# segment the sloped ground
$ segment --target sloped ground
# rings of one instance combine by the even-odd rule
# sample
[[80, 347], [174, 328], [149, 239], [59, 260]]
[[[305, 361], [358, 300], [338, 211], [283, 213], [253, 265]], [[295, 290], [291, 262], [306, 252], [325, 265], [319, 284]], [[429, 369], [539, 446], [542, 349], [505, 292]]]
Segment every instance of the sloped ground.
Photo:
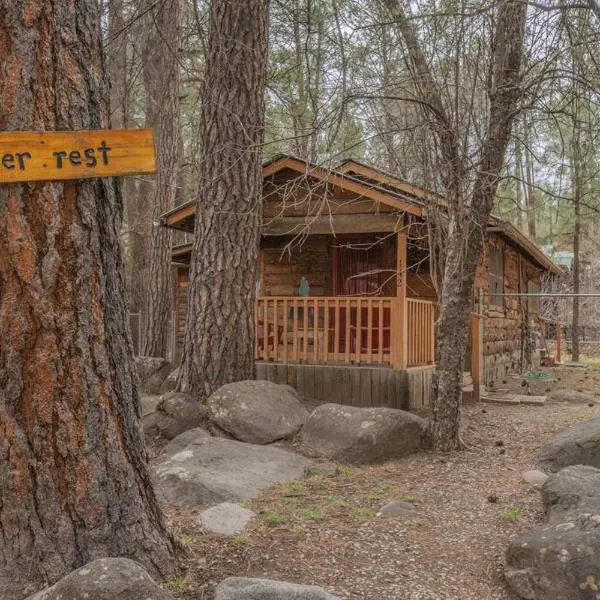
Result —
[[[535, 452], [553, 434], [583, 420], [600, 417], [600, 403], [593, 406], [552, 402], [544, 406], [478, 404], [464, 408], [464, 439], [472, 450], [443, 456], [425, 453], [381, 466], [355, 469], [343, 468], [341, 474], [331, 479], [317, 477], [273, 488], [248, 505], [259, 515], [249, 531], [227, 540], [203, 533], [197, 518], [203, 507], [188, 511], [165, 507], [172, 526], [189, 553], [185, 573], [169, 582], [176, 598], [212, 599], [212, 586], [229, 575], [263, 577], [317, 584], [347, 599], [448, 600], [502, 600], [512, 598], [503, 583], [502, 570], [505, 549], [510, 541], [542, 519], [539, 492], [521, 480], [521, 472], [534, 467]], [[600, 395], [600, 374], [591, 369], [558, 368], [547, 370], [560, 380], [553, 383], [535, 381], [530, 390], [535, 394], [560, 388], [585, 390]], [[392, 499], [403, 499], [418, 505], [417, 517], [411, 520], [387, 519], [375, 515], [379, 508]], [[517, 391], [521, 386], [518, 378], [496, 383]]]

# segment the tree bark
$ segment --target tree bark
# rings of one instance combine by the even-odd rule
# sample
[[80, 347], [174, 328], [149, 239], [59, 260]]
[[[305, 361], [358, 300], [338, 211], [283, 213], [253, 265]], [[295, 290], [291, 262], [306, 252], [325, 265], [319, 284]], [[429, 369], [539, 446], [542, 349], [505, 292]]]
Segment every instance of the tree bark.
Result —
[[578, 295], [580, 291], [580, 252], [581, 230], [581, 204], [582, 182], [581, 137], [581, 131], [579, 109], [579, 100], [576, 96], [573, 102], [573, 126], [571, 170], [572, 176], [572, 190], [574, 213], [573, 252], [573, 267], [572, 271], [573, 283], [572, 332], [572, 361], [579, 361], [580, 357], [580, 299]]
[[[105, 556], [129, 556], [164, 574], [173, 566], [174, 544], [167, 532], [150, 483], [140, 422], [140, 408], [127, 326], [122, 254], [119, 240], [122, 214], [121, 196], [113, 179], [0, 186], [0, 340], [0, 587], [3, 598], [11, 598], [11, 590], [22, 597], [42, 584], [51, 583], [90, 560]], [[24, 3], [0, 0], [0, 64], [5, 75], [0, 81], [0, 130], [68, 130], [105, 128], [108, 124], [108, 90], [104, 76], [98, 7], [96, 0], [48, 0]]]
[[525, 5], [513, 0], [502, 0], [497, 9], [493, 48], [490, 64], [490, 111], [488, 124], [470, 196], [466, 197], [464, 190], [469, 189], [468, 174], [460, 149], [458, 130], [448, 117], [439, 88], [431, 72], [421, 45], [399, 0], [383, 0], [390, 10], [407, 50], [417, 98], [430, 118], [432, 132], [438, 140], [441, 166], [448, 204], [448, 227], [440, 299], [440, 314], [437, 325], [436, 370], [437, 385], [433, 400], [429, 431], [434, 450], [445, 451], [459, 449], [461, 445], [459, 433], [460, 423], [461, 379], [467, 345], [474, 279], [483, 246], [486, 230], [508, 145], [513, 121], [517, 113], [520, 96], [520, 70], [523, 52]]
[[266, 80], [269, 0], [214, 0], [211, 4], [211, 24], [204, 85], [201, 131], [203, 143], [200, 164], [197, 218], [191, 267], [187, 326], [178, 386], [183, 390], [205, 397], [224, 383], [253, 377], [253, 319], [262, 209], [261, 151], [264, 123], [264, 92]]
[[152, 2], [153, 7], [149, 14], [150, 28], [147, 39], [144, 68], [144, 77], [146, 89], [146, 126], [155, 130], [157, 149], [157, 165], [158, 173], [151, 185], [152, 217], [150, 245], [149, 276], [147, 283], [143, 355], [165, 358], [167, 350], [168, 324], [170, 303], [171, 271], [171, 230], [160, 225], [160, 215], [174, 207], [177, 194], [180, 148], [179, 62], [178, 57], [181, 33], [182, 0], [166, 0], [158, 4]]

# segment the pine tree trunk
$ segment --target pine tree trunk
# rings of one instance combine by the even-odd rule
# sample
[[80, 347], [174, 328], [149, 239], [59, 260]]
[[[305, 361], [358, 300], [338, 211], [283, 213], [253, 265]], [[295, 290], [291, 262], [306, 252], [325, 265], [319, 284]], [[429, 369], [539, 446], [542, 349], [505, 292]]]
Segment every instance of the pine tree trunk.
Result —
[[256, 272], [258, 263], [262, 201], [261, 149], [263, 138], [264, 110], [268, 36], [268, 0], [213, 0], [211, 4], [211, 23], [205, 74], [201, 131], [203, 146], [200, 162], [198, 208], [191, 268], [187, 325], [179, 384], [182, 389], [206, 396], [224, 383], [253, 377], [253, 320]]
[[[44, 583], [51, 583], [90, 560], [102, 556], [129, 556], [158, 571], [168, 572], [173, 565], [174, 545], [167, 533], [150, 482], [140, 424], [140, 410], [124, 301], [123, 259], [119, 241], [122, 211], [121, 197], [113, 179], [0, 186], [0, 418], [0, 587], [3, 599], [11, 598], [11, 590], [22, 596]], [[0, 0], [0, 64], [5, 75], [0, 81], [0, 130], [71, 130], [104, 128], [108, 125], [107, 90], [104, 78], [98, 7], [96, 0], [47, 0], [26, 4]]]
[[144, 341], [143, 354], [147, 356], [166, 357], [167, 346], [171, 277], [171, 230], [160, 225], [160, 215], [174, 207], [177, 194], [180, 141], [179, 66], [178, 55], [181, 31], [182, 0], [167, 0], [159, 4], [151, 3], [154, 7], [149, 14], [149, 32], [144, 60], [144, 76], [147, 96], [146, 109], [146, 125], [155, 130], [157, 149], [157, 165], [158, 173], [152, 185], [152, 217], [149, 266], [146, 292]]
[[[574, 211], [573, 255], [573, 267], [572, 271], [573, 285], [572, 336], [572, 361], [577, 362], [580, 358], [580, 299], [578, 295], [580, 292], [580, 253], [581, 231], [581, 193], [582, 189], [581, 164], [581, 136], [578, 111], [575, 108], [574, 115], [574, 126], [572, 148], [573, 153], [572, 160], [572, 188]], [[575, 100], [574, 105], [579, 104]]]

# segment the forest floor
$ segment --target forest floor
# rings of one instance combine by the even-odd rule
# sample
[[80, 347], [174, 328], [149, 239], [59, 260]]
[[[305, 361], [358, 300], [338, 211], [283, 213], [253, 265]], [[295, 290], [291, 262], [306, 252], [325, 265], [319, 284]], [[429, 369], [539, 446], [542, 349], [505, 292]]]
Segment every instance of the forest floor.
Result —
[[[165, 506], [171, 527], [187, 549], [186, 572], [168, 583], [176, 599], [212, 599], [214, 584], [229, 576], [250, 576], [316, 584], [344, 599], [435, 600], [507, 600], [513, 598], [506, 588], [502, 574], [505, 551], [509, 542], [544, 519], [539, 491], [523, 481], [521, 472], [535, 468], [535, 453], [552, 435], [581, 421], [600, 417], [600, 365], [592, 364], [587, 368], [561, 367], [544, 370], [556, 378], [554, 382], [536, 381], [530, 387], [534, 396], [559, 389], [577, 389], [595, 394], [599, 399], [593, 406], [549, 401], [545, 406], [481, 404], [464, 406], [463, 437], [470, 450], [443, 455], [423, 453], [378, 466], [357, 468], [343, 467], [335, 478], [315, 477], [271, 488], [247, 505], [259, 515], [247, 532], [227, 539], [205, 533], [197, 521], [203, 507], [186, 510]], [[405, 499], [418, 507], [416, 519], [388, 519], [376, 515], [380, 507], [394, 499]], [[522, 394], [519, 378], [507, 378], [501, 386]]]

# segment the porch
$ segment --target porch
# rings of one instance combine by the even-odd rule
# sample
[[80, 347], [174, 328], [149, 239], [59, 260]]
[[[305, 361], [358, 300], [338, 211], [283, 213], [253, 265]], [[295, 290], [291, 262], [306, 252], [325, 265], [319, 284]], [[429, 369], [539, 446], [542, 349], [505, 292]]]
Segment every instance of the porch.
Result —
[[411, 367], [433, 365], [435, 353], [434, 329], [436, 305], [434, 301], [406, 297], [401, 294], [395, 297], [373, 296], [321, 296], [309, 297], [287, 296], [274, 297], [270, 296], [257, 298], [255, 305], [255, 360], [285, 364], [304, 364], [378, 366], [401, 370]]

